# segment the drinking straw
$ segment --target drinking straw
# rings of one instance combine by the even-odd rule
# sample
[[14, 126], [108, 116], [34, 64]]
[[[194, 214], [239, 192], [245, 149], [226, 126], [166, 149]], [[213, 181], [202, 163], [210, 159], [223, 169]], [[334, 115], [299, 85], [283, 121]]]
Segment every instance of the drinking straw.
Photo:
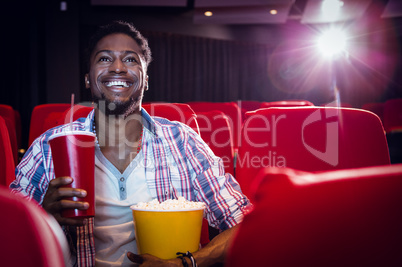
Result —
[[74, 92], [71, 96], [71, 102], [70, 117], [70, 130], [73, 131], [73, 127], [72, 125], [73, 119], [73, 115], [74, 99]]

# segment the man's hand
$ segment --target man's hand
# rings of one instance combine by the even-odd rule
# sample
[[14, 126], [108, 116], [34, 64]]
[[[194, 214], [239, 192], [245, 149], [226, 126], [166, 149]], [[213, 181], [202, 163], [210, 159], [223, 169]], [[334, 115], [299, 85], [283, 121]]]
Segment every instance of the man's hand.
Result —
[[89, 202], [74, 201], [65, 199], [71, 197], [85, 197], [87, 193], [85, 190], [65, 187], [61, 187], [70, 184], [74, 181], [71, 177], [60, 177], [50, 181], [49, 185], [42, 204], [43, 208], [50, 214], [58, 221], [60, 225], [71, 225], [78, 226], [83, 225], [85, 219], [67, 218], [62, 217], [61, 214], [62, 210], [67, 209], [73, 209], [86, 210], [89, 206]]
[[161, 266], [168, 267], [182, 267], [183, 265], [181, 261], [181, 259], [173, 258], [175, 259], [164, 260], [154, 256], [147, 254], [138, 255], [128, 251], [127, 255], [128, 259], [133, 262], [138, 264], [143, 267], [148, 267], [146, 266], [153, 267], [163, 267]]

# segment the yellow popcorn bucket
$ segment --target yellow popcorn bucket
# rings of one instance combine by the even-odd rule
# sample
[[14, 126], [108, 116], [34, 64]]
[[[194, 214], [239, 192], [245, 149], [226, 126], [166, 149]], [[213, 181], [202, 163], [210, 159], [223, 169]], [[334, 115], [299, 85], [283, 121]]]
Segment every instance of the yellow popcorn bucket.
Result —
[[198, 250], [200, 241], [204, 206], [203, 208], [180, 210], [148, 210], [131, 207], [133, 215], [137, 246], [139, 254], [150, 254], [163, 259], [177, 258], [176, 252], [194, 252]]

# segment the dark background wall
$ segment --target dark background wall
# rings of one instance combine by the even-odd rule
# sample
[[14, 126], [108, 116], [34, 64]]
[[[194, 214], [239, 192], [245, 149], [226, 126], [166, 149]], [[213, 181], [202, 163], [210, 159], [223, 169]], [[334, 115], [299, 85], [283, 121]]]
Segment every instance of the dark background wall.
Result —
[[[2, 24], [2, 58], [1, 71], [3, 78], [0, 103], [11, 105], [21, 113], [24, 139], [28, 136], [30, 113], [35, 105], [46, 103], [69, 102], [72, 92], [76, 97], [76, 102], [88, 101], [88, 93], [84, 90], [83, 77], [82, 51], [88, 36], [97, 26], [118, 19], [131, 21], [142, 31], [151, 35], [155, 33], [172, 34], [179, 36], [192, 36], [207, 39], [241, 43], [262, 44], [271, 54], [266, 56], [271, 68], [277, 66], [277, 76], [267, 72], [266, 84], [263, 88], [251, 87], [255, 92], [224, 94], [209, 99], [205, 97], [202, 91], [187, 94], [185, 98], [166, 93], [160, 94], [154, 92], [145, 97], [147, 101], [195, 101], [202, 100], [219, 101], [252, 100], [268, 101], [292, 98], [304, 97], [318, 104], [330, 99], [326, 98], [325, 78], [318, 76], [313, 79], [313, 84], [308, 84], [312, 89], [304, 94], [292, 94], [287, 90], [292, 87], [290, 81], [296, 77], [307, 76], [310, 68], [305, 65], [309, 58], [311, 52], [297, 48], [304, 47], [307, 36], [318, 31], [323, 25], [302, 25], [296, 20], [291, 20], [284, 24], [276, 25], [198, 25], [193, 23], [191, 10], [184, 8], [154, 8], [91, 6], [90, 0], [68, 0], [66, 11], [60, 11], [60, 1], [44, 0], [40, 1], [18, 1], [10, 3], [3, 8]], [[343, 98], [347, 102], [351, 102], [357, 107], [365, 102], [383, 101], [390, 98], [402, 97], [401, 45], [402, 23], [400, 18], [388, 19], [381, 19], [377, 13], [369, 18], [363, 18], [358, 21], [348, 22], [348, 27], [355, 32], [355, 43], [362, 44], [352, 52], [359, 55], [357, 59], [349, 58], [348, 67], [338, 66], [339, 86], [345, 88]], [[153, 88], [156, 92], [162, 89], [155, 83]], [[158, 58], [154, 58], [153, 65], [158, 64]], [[376, 64], [370, 64], [375, 57]], [[159, 75], [155, 69], [154, 76]]]

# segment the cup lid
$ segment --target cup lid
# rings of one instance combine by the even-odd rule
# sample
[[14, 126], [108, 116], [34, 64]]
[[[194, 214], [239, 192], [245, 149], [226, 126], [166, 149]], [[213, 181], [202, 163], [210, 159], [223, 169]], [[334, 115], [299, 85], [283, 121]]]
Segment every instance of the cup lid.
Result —
[[64, 131], [57, 133], [51, 135], [48, 140], [52, 140], [53, 139], [61, 136], [76, 135], [84, 135], [96, 137], [96, 135], [92, 132], [86, 131], [72, 130], [74, 131], [68, 130], [66, 131]]

